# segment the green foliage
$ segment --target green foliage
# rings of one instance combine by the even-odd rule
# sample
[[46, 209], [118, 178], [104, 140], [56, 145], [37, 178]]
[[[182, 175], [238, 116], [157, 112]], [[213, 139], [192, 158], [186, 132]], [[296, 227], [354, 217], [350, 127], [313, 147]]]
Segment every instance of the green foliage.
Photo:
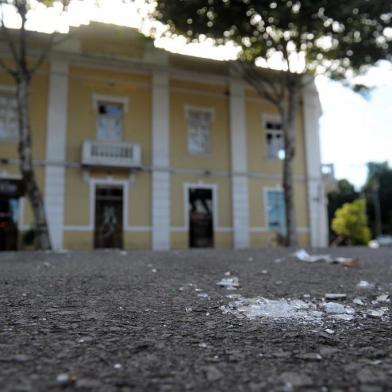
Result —
[[232, 41], [240, 46], [242, 57], [253, 62], [260, 57], [267, 59], [278, 52], [288, 64], [288, 71], [292, 71], [290, 62], [293, 54], [304, 58], [306, 62], [305, 72], [316, 71], [317, 66], [333, 59], [334, 64], [329, 70], [330, 75], [341, 78], [348, 69], [358, 71], [364, 66], [373, 64], [379, 60], [391, 57], [391, 40], [385, 33], [385, 29], [391, 26], [392, 2], [383, 0], [347, 0], [343, 2], [339, 0], [170, 0], [157, 0], [157, 10], [155, 16], [164, 23], [169, 25], [172, 31], [185, 36], [192, 40], [196, 40], [203, 36], [210, 37], [221, 43]]
[[334, 241], [336, 237], [335, 234], [331, 228], [331, 224], [333, 219], [335, 215], [336, 210], [341, 207], [346, 203], [351, 203], [359, 197], [359, 193], [355, 189], [353, 185], [346, 179], [342, 179], [337, 182], [337, 188], [333, 191], [328, 193], [328, 218], [330, 230], [329, 236], [331, 241]]
[[368, 174], [367, 181], [364, 187], [364, 192], [366, 196], [368, 209], [368, 215], [370, 226], [375, 236], [377, 234], [376, 223], [376, 204], [379, 203], [381, 218], [381, 229], [383, 234], [392, 234], [392, 168], [390, 168], [387, 162], [370, 162], [367, 164], [368, 170]]
[[336, 211], [335, 216], [332, 222], [332, 230], [342, 239], [344, 243], [351, 245], [367, 245], [371, 238], [370, 230], [367, 225], [366, 206], [366, 201], [363, 199], [358, 199], [350, 203], [346, 203]]
[[369, 186], [372, 181], [376, 178], [378, 178], [378, 179], [383, 175], [387, 173], [391, 170], [389, 167], [388, 162], [368, 162], [367, 165], [368, 173], [367, 182], [367, 186]]

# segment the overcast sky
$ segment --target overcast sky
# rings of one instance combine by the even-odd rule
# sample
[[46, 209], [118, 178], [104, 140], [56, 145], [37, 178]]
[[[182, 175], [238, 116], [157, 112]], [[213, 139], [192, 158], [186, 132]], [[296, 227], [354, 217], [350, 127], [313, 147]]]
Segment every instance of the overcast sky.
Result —
[[392, 163], [392, 73], [391, 64], [385, 63], [374, 69], [362, 80], [375, 87], [367, 99], [336, 82], [330, 81], [324, 78], [319, 78], [317, 84], [323, 108], [323, 115], [320, 121], [320, 129], [322, 156], [323, 163], [335, 163], [336, 177], [341, 178], [347, 178], [357, 186], [362, 185], [366, 178], [366, 161], [388, 161]]
[[[320, 128], [322, 159], [324, 163], [333, 163], [335, 167], [335, 173], [338, 178], [347, 178], [358, 187], [366, 180], [366, 161], [383, 161], [387, 160], [392, 163], [392, 69], [391, 64], [385, 62], [382, 66], [375, 68], [361, 81], [365, 84], [376, 86], [367, 99], [353, 92], [339, 83], [330, 81], [325, 78], [318, 78], [317, 83], [323, 110], [323, 115], [320, 121]], [[151, 23], [144, 18], [146, 11], [143, 7], [144, 0], [135, 0], [133, 6], [123, 4], [122, 0], [101, 0], [101, 6], [98, 10], [94, 5], [95, 0], [72, 1], [68, 15], [59, 17], [53, 10], [48, 10], [43, 7], [30, 21], [30, 28], [37, 30], [52, 30], [60, 27], [62, 31], [66, 31], [69, 25], [76, 25], [85, 24], [92, 20], [136, 27], [146, 32], [151, 28]], [[163, 38], [157, 41], [156, 46], [186, 54], [197, 54], [202, 53], [206, 57], [222, 59], [232, 58], [235, 53], [234, 47], [220, 48], [215, 48], [211, 41], [205, 42], [202, 49], [197, 45], [186, 45], [183, 39], [172, 40]], [[9, 23], [13, 25], [17, 24], [17, 20], [9, 13]], [[153, 26], [159, 30], [159, 26]]]

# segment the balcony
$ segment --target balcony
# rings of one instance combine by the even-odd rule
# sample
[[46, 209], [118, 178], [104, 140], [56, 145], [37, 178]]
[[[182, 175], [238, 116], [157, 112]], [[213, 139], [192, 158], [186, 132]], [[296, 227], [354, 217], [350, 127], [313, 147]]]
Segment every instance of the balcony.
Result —
[[120, 168], [137, 169], [141, 167], [141, 149], [139, 144], [134, 144], [119, 142], [112, 142], [89, 140], [83, 142], [82, 155], [82, 165], [89, 166], [111, 167]]

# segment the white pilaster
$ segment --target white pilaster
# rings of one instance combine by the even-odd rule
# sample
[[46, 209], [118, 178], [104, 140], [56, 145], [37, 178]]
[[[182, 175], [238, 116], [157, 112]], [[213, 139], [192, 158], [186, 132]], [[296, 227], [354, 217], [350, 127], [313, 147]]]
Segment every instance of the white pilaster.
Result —
[[65, 169], [64, 165], [65, 159], [66, 134], [67, 124], [68, 90], [68, 77], [69, 67], [66, 61], [58, 59], [52, 59], [50, 65], [49, 84], [48, 103], [46, 156], [47, 164], [45, 172], [45, 205], [52, 247], [57, 250], [63, 248], [64, 205], [65, 187]]
[[304, 90], [303, 97], [305, 137], [307, 176], [308, 196], [309, 219], [310, 235], [310, 243], [312, 247], [324, 247], [328, 246], [328, 229], [327, 206], [325, 193], [321, 169], [321, 159], [319, 129], [319, 119], [321, 115], [321, 106], [316, 88], [314, 84], [309, 84]]
[[164, 71], [154, 71], [153, 76], [152, 107], [152, 164], [153, 168], [152, 175], [152, 246], [154, 250], [168, 250], [170, 247], [170, 181], [169, 166], [170, 162], [169, 157], [169, 105], [169, 80], [168, 73]]
[[231, 166], [233, 174], [232, 177], [232, 207], [234, 240], [234, 249], [249, 248], [249, 206], [248, 183], [247, 171], [248, 167], [247, 160], [246, 116], [245, 109], [245, 87], [243, 81], [232, 79], [230, 82], [230, 124], [231, 146]]

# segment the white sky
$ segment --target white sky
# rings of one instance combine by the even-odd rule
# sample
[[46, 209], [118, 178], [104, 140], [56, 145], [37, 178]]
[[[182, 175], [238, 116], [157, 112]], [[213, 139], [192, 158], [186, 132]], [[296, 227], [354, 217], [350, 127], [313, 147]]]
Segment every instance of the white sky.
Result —
[[[318, 77], [317, 84], [323, 108], [323, 115], [320, 121], [320, 128], [322, 159], [324, 163], [334, 163], [337, 178], [347, 178], [357, 186], [362, 185], [366, 178], [366, 162], [388, 160], [392, 163], [392, 67], [390, 63], [385, 63], [380, 66], [374, 68], [362, 79], [362, 83], [376, 86], [371, 95], [370, 99], [366, 100], [341, 84], [322, 77]], [[46, 9], [42, 6], [38, 6], [38, 12], [33, 13], [29, 19], [29, 28], [40, 31], [53, 31], [54, 29], [66, 32], [69, 25], [76, 26], [94, 21], [108, 22], [138, 28], [146, 34], [152, 28], [159, 32], [163, 31], [162, 25], [147, 21], [145, 17], [147, 12], [144, 0], [135, 0], [133, 4], [126, 4], [121, 0], [101, 0], [101, 5], [98, 9], [95, 5], [96, 0], [77, 0], [72, 2], [67, 13], [60, 16], [58, 10]], [[233, 59], [236, 54], [236, 49], [230, 45], [225, 47], [215, 48], [211, 40], [207, 40], [202, 44], [187, 44], [183, 38], [170, 39], [166, 38], [161, 38], [155, 41], [156, 46], [180, 53], [219, 59]], [[16, 26], [19, 22], [11, 13], [7, 13], [7, 24]]]

